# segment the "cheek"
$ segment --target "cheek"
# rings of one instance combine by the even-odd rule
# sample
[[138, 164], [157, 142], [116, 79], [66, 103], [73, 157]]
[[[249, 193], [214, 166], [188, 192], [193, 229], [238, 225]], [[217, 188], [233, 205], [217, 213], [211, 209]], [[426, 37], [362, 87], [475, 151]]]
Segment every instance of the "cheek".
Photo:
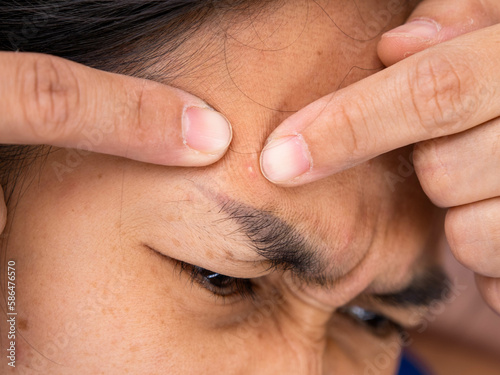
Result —
[[[179, 285], [170, 271], [158, 266], [158, 260], [138, 246], [133, 246], [111, 226], [105, 225], [112, 219], [89, 215], [89, 220], [76, 220], [70, 214], [58, 217], [57, 223], [46, 220], [42, 226], [38, 217], [30, 217], [23, 221], [32, 230], [22, 231], [14, 220], [7, 257], [15, 259], [18, 266], [17, 302], [19, 307], [19, 319], [23, 321], [25, 328], [20, 328], [18, 365], [36, 369], [41, 373], [66, 374], [68, 369], [86, 369], [85, 373], [95, 373], [120, 374], [127, 370], [137, 373], [153, 373], [160, 370], [165, 373], [174, 373], [171, 367], [180, 354], [188, 355], [191, 351], [186, 342], [198, 334], [190, 325], [197, 327], [196, 322], [185, 320], [177, 303], [181, 296]], [[30, 233], [27, 241], [16, 233]], [[100, 223], [100, 228], [93, 226], [96, 221]], [[20, 209], [18, 219], [24, 217]], [[189, 363], [187, 358], [180, 363]]]
[[[29, 184], [21, 196], [14, 199], [18, 204], [9, 213], [9, 234], [6, 240], [6, 258], [16, 260], [17, 271], [16, 300], [18, 308], [18, 366], [36, 370], [40, 373], [63, 374], [70, 368], [86, 368], [86, 373], [122, 373], [118, 369], [154, 370], [156, 363], [152, 359], [160, 352], [171, 356], [168, 320], [162, 319], [162, 314], [169, 306], [160, 300], [163, 292], [157, 281], [160, 277], [151, 270], [152, 261], [140, 248], [132, 246], [121, 232], [121, 179], [109, 178], [116, 173], [116, 168], [96, 167], [90, 164], [90, 155], [88, 161], [61, 182], [53, 179], [49, 173], [43, 174], [38, 183]], [[149, 357], [150, 361], [142, 362], [143, 357]], [[46, 164], [50, 167], [50, 159]]]
[[[118, 273], [124, 268], [117, 256], [116, 230], [111, 230], [110, 219], [88, 214], [88, 220], [84, 219], [87, 213], [67, 207], [66, 215], [54, 215], [54, 210], [45, 210], [34, 202], [32, 212], [20, 204], [13, 219], [6, 256], [16, 260], [18, 271], [17, 293], [20, 319], [26, 320], [24, 331], [20, 326], [22, 337], [19, 341], [26, 351], [24, 358], [19, 358], [20, 364], [33, 367], [44, 373], [58, 373], [57, 363], [76, 366], [90, 356], [98, 358], [103, 355], [102, 349], [111, 344], [119, 345], [123, 328], [117, 318], [122, 315], [116, 306], [123, 306], [124, 288], [131, 287], [124, 282], [130, 273]], [[111, 355], [112, 349], [103, 352]], [[103, 227], [95, 226], [98, 221]], [[29, 199], [29, 191], [25, 197]]]

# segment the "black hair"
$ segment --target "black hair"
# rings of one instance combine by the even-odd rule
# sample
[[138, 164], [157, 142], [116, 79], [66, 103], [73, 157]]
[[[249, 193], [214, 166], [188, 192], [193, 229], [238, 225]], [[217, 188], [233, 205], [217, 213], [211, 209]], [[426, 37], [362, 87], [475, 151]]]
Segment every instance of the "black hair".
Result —
[[[150, 68], [167, 55], [173, 55], [183, 43], [211, 19], [215, 19], [230, 11], [247, 12], [262, 8], [255, 5], [274, 2], [269, 0], [50, 0], [14, 0], [0, 2], [0, 51], [36, 52], [54, 55], [100, 69], [144, 78], [155, 79]], [[17, 145], [0, 145], [0, 184], [4, 189], [7, 202], [21, 173], [42, 155], [46, 155], [48, 147]], [[155, 78], [167, 82], [180, 72], [178, 68], [174, 71], [170, 66]]]
[[236, 0], [50, 0], [25, 0], [0, 3], [0, 50], [36, 52], [60, 56], [90, 66], [105, 70], [133, 73], [137, 71], [137, 66], [142, 66], [159, 57], [159, 50], [162, 54], [173, 52], [180, 45], [210, 17], [229, 10], [246, 9], [262, 1]]

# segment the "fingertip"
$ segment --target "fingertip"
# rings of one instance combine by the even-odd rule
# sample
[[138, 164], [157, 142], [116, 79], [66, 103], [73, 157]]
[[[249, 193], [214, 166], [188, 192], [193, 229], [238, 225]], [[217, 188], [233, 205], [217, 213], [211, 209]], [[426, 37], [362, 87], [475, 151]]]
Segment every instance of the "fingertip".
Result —
[[377, 48], [378, 55], [384, 65], [389, 66], [398, 62], [437, 43], [442, 27], [437, 21], [429, 18], [420, 17], [412, 20], [383, 34]]
[[388, 67], [394, 64], [415, 53], [419, 50], [418, 46], [409, 46], [408, 44], [409, 40], [405, 40], [401, 38], [393, 37], [395, 38], [382, 38], [378, 44], [377, 48], [377, 52], [380, 59], [385, 66]]
[[442, 28], [441, 24], [433, 19], [429, 18], [419, 17], [420, 18], [415, 18], [410, 21], [387, 32], [382, 35], [382, 38], [398, 37], [401, 38], [410, 38], [417, 39], [423, 41], [428, 41], [435, 40]]
[[293, 135], [271, 140], [262, 151], [260, 159], [260, 165], [262, 173], [269, 181], [276, 184], [285, 185], [293, 184], [302, 176], [312, 169], [312, 160], [306, 143], [301, 135]]
[[430, 41], [424, 41], [416, 39], [397, 36], [395, 37], [389, 37], [381, 39], [377, 47], [377, 52], [380, 59], [385, 66], [388, 67], [397, 63], [437, 43]]
[[143, 89], [141, 94], [142, 100], [140, 116], [129, 116], [133, 119], [141, 118], [140, 122], [125, 123], [122, 130], [120, 128], [121, 144], [115, 145], [112, 150], [107, 149], [103, 152], [117, 155], [144, 162], [167, 166], [186, 167], [200, 167], [212, 164], [221, 159], [226, 152], [232, 140], [232, 128], [228, 119], [199, 98], [179, 89], [148, 82], [151, 88], [147, 90]]
[[183, 143], [191, 149], [204, 154], [215, 155], [222, 155], [227, 149], [232, 139], [232, 128], [230, 123], [224, 115], [208, 107], [189, 107], [184, 110], [182, 122], [182, 129]]
[[406, 23], [383, 34], [378, 46], [378, 53], [381, 60], [385, 65], [389, 66], [427, 48], [454, 38], [472, 31], [496, 24], [500, 16], [497, 3], [477, 1], [465, 1], [455, 7], [452, 12], [448, 2], [439, 0], [433, 1], [422, 1], [416, 8]]

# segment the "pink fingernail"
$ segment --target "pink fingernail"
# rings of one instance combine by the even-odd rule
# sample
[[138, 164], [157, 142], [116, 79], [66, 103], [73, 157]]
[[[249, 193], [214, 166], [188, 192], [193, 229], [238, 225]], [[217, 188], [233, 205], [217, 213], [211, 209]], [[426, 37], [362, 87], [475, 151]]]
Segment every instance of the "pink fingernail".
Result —
[[183, 133], [184, 143], [192, 149], [205, 153], [218, 153], [226, 149], [231, 141], [232, 135], [231, 127], [227, 119], [219, 113], [209, 108], [192, 107], [185, 109], [183, 120]]
[[301, 135], [285, 137], [276, 139], [267, 144], [261, 155], [261, 169], [265, 177], [272, 182], [284, 182], [289, 181], [309, 171], [311, 167], [310, 155], [306, 143]]
[[383, 37], [404, 36], [411, 37], [428, 40], [433, 39], [442, 28], [440, 24], [433, 20], [428, 18], [416, 18], [410, 22], [395, 28], [383, 34]]

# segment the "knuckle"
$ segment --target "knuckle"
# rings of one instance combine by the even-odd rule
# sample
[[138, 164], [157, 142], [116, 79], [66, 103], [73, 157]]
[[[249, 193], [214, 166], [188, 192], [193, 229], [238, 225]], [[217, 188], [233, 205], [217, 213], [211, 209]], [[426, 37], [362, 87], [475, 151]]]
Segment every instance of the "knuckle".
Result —
[[497, 227], [496, 222], [492, 225], [485, 212], [476, 204], [471, 204], [464, 206], [456, 207], [449, 210], [446, 216], [445, 225], [446, 234], [451, 250], [458, 261], [466, 267], [477, 273], [491, 276], [498, 275], [498, 267], [500, 264], [500, 255], [498, 251], [500, 236], [500, 232]]
[[[360, 113], [365, 113], [367, 112], [361, 100], [357, 103], [351, 103], [348, 105], [341, 105], [335, 110], [333, 121], [334, 124], [343, 124], [345, 131], [339, 132], [337, 127], [333, 126], [329, 128], [331, 133], [327, 139], [334, 139], [342, 145], [345, 151], [345, 155], [349, 155], [354, 159], [358, 156], [366, 155], [365, 154], [369, 148], [367, 143], [368, 135], [366, 133], [369, 129], [369, 125], [365, 116], [359, 116]], [[376, 139], [372, 139], [373, 143]]]
[[469, 218], [466, 211], [462, 208], [458, 207], [449, 210], [446, 216], [445, 225], [445, 232], [452, 252], [455, 257], [461, 264], [470, 269], [475, 270], [480, 259], [473, 239], [476, 237], [471, 232], [470, 226], [466, 225]]
[[147, 131], [147, 126], [143, 115], [145, 111], [145, 105], [146, 107], [145, 99], [146, 94], [144, 87], [142, 87], [138, 90], [137, 90], [131, 98], [132, 118], [136, 120], [134, 121], [136, 128], [140, 131]]
[[18, 82], [21, 82], [20, 100], [24, 121], [34, 136], [48, 141], [60, 139], [68, 135], [70, 123], [74, 128], [80, 100], [80, 91], [78, 81], [67, 61], [53, 56], [38, 55], [31, 59], [18, 70]]
[[432, 55], [426, 54], [417, 60], [413, 67], [408, 73], [408, 77], [411, 111], [416, 115], [418, 124], [424, 128], [425, 133], [430, 137], [437, 137], [453, 131], [452, 127], [466, 120], [472, 114], [471, 105], [475, 103], [469, 93], [474, 83], [474, 75], [471, 68], [466, 63], [442, 54]]
[[494, 279], [495, 285], [495, 287], [493, 288], [496, 293], [490, 293], [489, 298], [488, 296], [487, 302], [494, 311], [498, 314], [500, 314], [500, 279], [496, 279], [495, 281]]
[[150, 92], [143, 86], [129, 93], [124, 108], [127, 109], [116, 118], [119, 129], [130, 128], [133, 134], [132, 141], [134, 145], [147, 145], [154, 146], [161, 135], [157, 133], [164, 127], [155, 127], [151, 126], [154, 120], [150, 118], [151, 113], [148, 109], [148, 102], [151, 98]]
[[413, 156], [413, 161], [415, 170], [422, 187], [428, 197], [437, 205], [443, 207], [447, 207], [454, 206], [459, 196], [459, 190], [454, 182], [453, 173], [450, 173], [447, 162], [440, 155], [439, 140], [430, 140], [415, 145]]

